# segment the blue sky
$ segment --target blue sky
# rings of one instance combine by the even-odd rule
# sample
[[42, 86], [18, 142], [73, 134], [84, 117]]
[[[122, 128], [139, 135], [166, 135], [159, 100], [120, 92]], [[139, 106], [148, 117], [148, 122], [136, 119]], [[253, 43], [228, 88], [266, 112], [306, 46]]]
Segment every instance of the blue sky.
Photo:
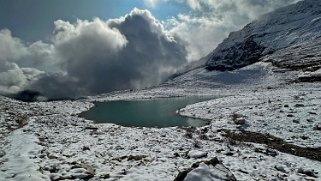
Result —
[[40, 39], [45, 40], [49, 39], [54, 26], [53, 21], [60, 19], [67, 21], [74, 22], [78, 19], [83, 19], [90, 20], [96, 17], [106, 20], [112, 18], [117, 18], [128, 13], [135, 7], [142, 9], [149, 9], [155, 17], [160, 20], [164, 20], [181, 13], [187, 12], [189, 10], [185, 4], [176, 1], [160, 2], [155, 7], [151, 7], [145, 4], [143, 0], [64, 0], [0, 0], [0, 30], [5, 28], [10, 29], [13, 35], [23, 39], [23, 40], [32, 42]]

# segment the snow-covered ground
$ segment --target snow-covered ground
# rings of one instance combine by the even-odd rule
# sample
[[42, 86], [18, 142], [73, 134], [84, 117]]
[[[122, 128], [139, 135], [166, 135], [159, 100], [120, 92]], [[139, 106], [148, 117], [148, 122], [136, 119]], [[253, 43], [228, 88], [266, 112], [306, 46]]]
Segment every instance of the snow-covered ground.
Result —
[[[222, 164], [215, 166], [200, 164], [198, 168], [188, 174], [186, 180], [197, 180], [201, 177], [205, 179], [228, 174], [234, 175], [237, 180], [320, 180], [321, 162], [280, 152], [272, 149], [265, 145], [254, 143], [237, 142], [225, 137], [225, 130], [232, 130], [237, 132], [241, 129], [254, 132], [267, 133], [282, 139], [286, 142], [304, 147], [321, 147], [319, 139], [321, 132], [319, 128], [321, 111], [320, 102], [320, 83], [301, 83], [291, 85], [282, 85], [263, 88], [261, 84], [234, 89], [229, 87], [220, 89], [177, 87], [167, 86], [139, 91], [129, 91], [103, 95], [75, 101], [65, 101], [34, 103], [27, 104], [1, 97], [1, 124], [13, 125], [14, 129], [8, 129], [0, 134], [5, 138], [5, 146], [0, 149], [6, 153], [0, 159], [0, 178], [7, 180], [125, 180], [172, 180], [181, 172], [189, 168], [195, 162], [217, 158]], [[88, 109], [93, 106], [93, 101], [100, 101], [132, 99], [150, 99], [156, 97], [188, 96], [191, 95], [208, 95], [221, 97], [220, 98], [188, 106], [178, 112], [183, 115], [212, 120], [209, 126], [194, 129], [190, 128], [131, 128], [110, 124], [95, 124], [91, 121], [79, 118], [77, 114]], [[14, 117], [24, 116], [28, 123], [21, 128], [14, 126]], [[230, 117], [234, 114], [241, 115], [240, 122], [234, 122]]]
[[[222, 98], [187, 106], [186, 108], [180, 110], [181, 115], [199, 118], [212, 120], [212, 126], [222, 129], [228, 129], [237, 130], [243, 128], [249, 131], [264, 133], [268, 133], [281, 138], [288, 142], [299, 146], [316, 147], [321, 147], [320, 137], [321, 119], [321, 87], [305, 84], [297, 84], [299, 85], [288, 86], [281, 89], [259, 90]], [[239, 115], [244, 123], [239, 124], [234, 123], [238, 122], [232, 119], [233, 115]]]

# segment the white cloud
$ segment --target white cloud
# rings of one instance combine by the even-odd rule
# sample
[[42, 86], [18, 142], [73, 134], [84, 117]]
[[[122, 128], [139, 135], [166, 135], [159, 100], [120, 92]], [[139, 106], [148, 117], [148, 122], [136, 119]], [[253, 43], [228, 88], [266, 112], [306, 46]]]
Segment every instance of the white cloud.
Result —
[[258, 17], [275, 9], [297, 2], [299, 0], [285, 0], [281, 1], [277, 0], [207, 0], [186, 0], [186, 4], [191, 8], [192, 12], [186, 14], [182, 14], [177, 17], [166, 22], [167, 26], [171, 28], [170, 32], [184, 41], [188, 50], [188, 54], [187, 56], [188, 60], [196, 60], [209, 54], [222, 40], [226, 38], [231, 31], [235, 31], [240, 29], [245, 25]]
[[187, 0], [187, 3], [189, 7], [193, 10], [201, 10], [201, 4], [199, 0]]
[[38, 70], [34, 68], [21, 68], [17, 63], [23, 58], [28, 56], [30, 52], [29, 51], [29, 47], [25, 46], [20, 39], [12, 37], [12, 35], [10, 31], [6, 29], [0, 31], [0, 88], [0, 94], [6, 94], [15, 93], [22, 90], [30, 83], [35, 80], [37, 76], [44, 72]]
[[30, 68], [20, 68], [17, 64], [13, 63], [10, 63], [6, 62], [1, 65], [2, 67], [2, 71], [0, 71], [0, 93], [3, 94], [9, 94], [16, 93], [22, 90], [32, 82], [37, 80], [40, 75], [44, 73], [36, 69]]
[[[55, 28], [54, 32], [55, 36], [54, 42], [55, 46], [66, 46], [70, 47], [72, 43], [75, 49], [72, 52], [80, 54], [84, 54], [87, 52], [74, 52], [79, 49], [83, 50], [92, 51], [94, 50], [98, 51], [102, 49], [102, 51], [108, 51], [105, 53], [114, 53], [126, 46], [127, 41], [125, 37], [115, 28], [111, 28], [103, 21], [97, 18], [92, 21], [86, 21], [78, 20], [76, 24], [71, 24], [65, 21], [59, 20], [55, 22]], [[87, 44], [85, 42], [88, 40]]]
[[23, 43], [17, 38], [13, 38], [10, 31], [7, 29], [2, 29], [4, 30], [0, 30], [0, 56], [0, 61], [13, 61], [23, 56], [27, 53], [27, 51], [26, 47], [24, 47]]

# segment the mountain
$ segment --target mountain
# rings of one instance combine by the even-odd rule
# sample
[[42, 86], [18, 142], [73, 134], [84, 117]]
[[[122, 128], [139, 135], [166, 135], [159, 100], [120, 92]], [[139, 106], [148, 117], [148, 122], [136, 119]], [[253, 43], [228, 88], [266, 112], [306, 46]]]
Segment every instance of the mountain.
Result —
[[316, 70], [321, 67], [321, 11], [321, 0], [305, 0], [297, 3], [277, 10], [263, 16], [247, 25], [241, 30], [236, 32], [232, 32], [214, 51], [210, 53], [206, 66], [207, 70], [229, 71], [241, 68], [259, 61], [271, 62], [275, 66], [281, 68], [287, 68], [293, 70]]

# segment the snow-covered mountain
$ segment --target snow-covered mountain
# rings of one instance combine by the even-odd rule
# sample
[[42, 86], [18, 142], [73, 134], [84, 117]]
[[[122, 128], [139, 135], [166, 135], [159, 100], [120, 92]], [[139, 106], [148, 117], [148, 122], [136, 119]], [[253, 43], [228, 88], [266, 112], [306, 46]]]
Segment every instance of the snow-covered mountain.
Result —
[[208, 56], [209, 58], [206, 64], [207, 70], [217, 70], [221, 71], [230, 70], [234, 70], [262, 60], [271, 62], [275, 66], [283, 68], [302, 69], [311, 68], [315, 70], [321, 67], [320, 55], [321, 45], [321, 0], [305, 0], [299, 2], [296, 4], [285, 7], [265, 15], [251, 23], [247, 25], [241, 30], [236, 32], [232, 32], [227, 39], [226, 39]]

